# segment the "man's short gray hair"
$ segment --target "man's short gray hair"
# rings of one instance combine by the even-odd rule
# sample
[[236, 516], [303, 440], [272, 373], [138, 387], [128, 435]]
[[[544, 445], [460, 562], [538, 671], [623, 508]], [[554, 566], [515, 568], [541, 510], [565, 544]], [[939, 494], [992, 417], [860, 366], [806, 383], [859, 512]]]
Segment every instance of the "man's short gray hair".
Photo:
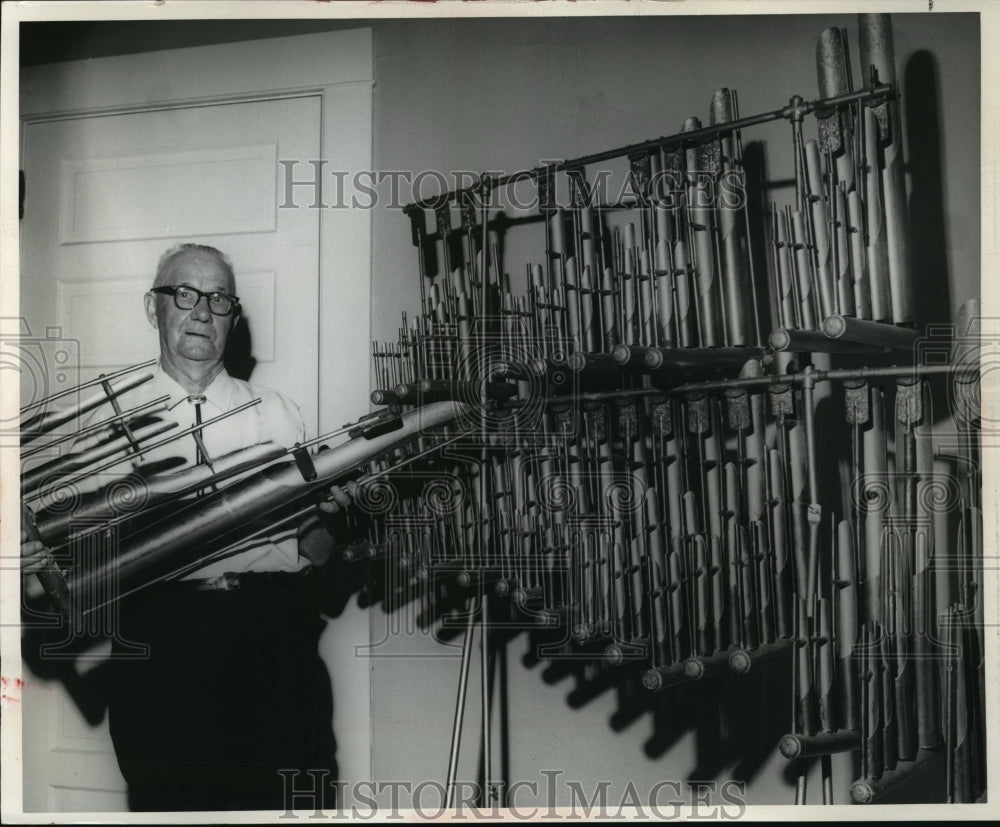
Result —
[[218, 249], [210, 246], [191, 243], [182, 243], [170, 248], [160, 257], [157, 267], [153, 287], [159, 287], [165, 285], [170, 266], [178, 256], [188, 253], [197, 253], [210, 256], [216, 259], [227, 273], [232, 284], [235, 285], [235, 277], [233, 267], [228, 257]]

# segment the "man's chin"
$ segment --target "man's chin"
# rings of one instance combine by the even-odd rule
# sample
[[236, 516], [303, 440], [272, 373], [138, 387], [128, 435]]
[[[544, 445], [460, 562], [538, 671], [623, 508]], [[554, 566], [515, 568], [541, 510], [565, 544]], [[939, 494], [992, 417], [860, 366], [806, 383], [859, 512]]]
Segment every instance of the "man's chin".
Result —
[[222, 358], [222, 354], [216, 351], [216, 349], [206, 342], [204, 345], [188, 343], [184, 343], [177, 351], [178, 355], [190, 361], [201, 362], [219, 362]]

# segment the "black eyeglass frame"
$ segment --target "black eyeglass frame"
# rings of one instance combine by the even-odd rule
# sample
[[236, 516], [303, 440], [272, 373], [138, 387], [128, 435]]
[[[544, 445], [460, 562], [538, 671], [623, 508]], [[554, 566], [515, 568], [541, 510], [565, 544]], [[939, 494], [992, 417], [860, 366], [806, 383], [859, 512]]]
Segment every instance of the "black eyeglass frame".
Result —
[[[215, 291], [205, 292], [189, 285], [170, 285], [151, 288], [150, 293], [172, 296], [176, 307], [182, 310], [191, 310], [197, 307], [203, 298], [207, 299], [208, 308], [213, 315], [225, 317], [237, 312], [240, 306], [239, 297], [222, 291]], [[197, 294], [197, 299], [194, 304], [189, 307], [183, 307], [178, 298], [178, 293], [181, 289]], [[223, 297], [232, 303], [227, 312], [218, 312], [212, 305], [212, 301], [215, 296]]]

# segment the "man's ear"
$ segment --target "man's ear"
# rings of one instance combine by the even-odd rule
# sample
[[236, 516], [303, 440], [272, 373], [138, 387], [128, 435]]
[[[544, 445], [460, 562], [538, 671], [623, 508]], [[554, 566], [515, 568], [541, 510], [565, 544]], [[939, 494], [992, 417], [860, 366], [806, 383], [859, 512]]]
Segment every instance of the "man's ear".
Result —
[[147, 292], [144, 296], [144, 306], [147, 319], [154, 329], [158, 327], [156, 315], [156, 297], [152, 292]]
[[242, 306], [238, 303], [234, 305], [232, 313], [233, 319], [232, 323], [231, 330], [234, 330], [238, 325], [242, 317]]

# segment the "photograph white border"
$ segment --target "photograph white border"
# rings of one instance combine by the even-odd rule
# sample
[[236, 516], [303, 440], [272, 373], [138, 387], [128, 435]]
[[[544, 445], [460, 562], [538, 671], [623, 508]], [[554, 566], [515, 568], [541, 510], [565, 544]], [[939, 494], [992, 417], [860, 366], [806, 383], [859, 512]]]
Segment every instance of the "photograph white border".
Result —
[[[0, 318], [18, 317], [18, 156], [19, 136], [18, 87], [19, 22], [50, 20], [168, 20], [253, 17], [293, 19], [344, 18], [365, 19], [387, 17], [414, 18], [474, 17], [711, 14], [764, 14], [933, 11], [933, 2], [820, 2], [664, 2], [658, 0], [511, 2], [345, 2], [203, 2], [199, 0], [158, 0], [154, 2], [4, 2], [0, 48], [0, 99], [3, 103], [0, 142]], [[984, 288], [996, 284], [1000, 247], [997, 242], [998, 126], [1000, 122], [1000, 94], [994, 81], [1000, 77], [1000, 3], [959, 1], [937, 6], [942, 12], [972, 11], [981, 14], [982, 232], [981, 280]], [[12, 684], [22, 679], [19, 633], [19, 580], [16, 557], [19, 511], [16, 497], [18, 464], [15, 449], [4, 450], [0, 523], [1, 565], [0, 636], [3, 677]], [[77, 823], [98, 821], [118, 823], [157, 823], [164, 819], [156, 814], [86, 813], [21, 813], [20, 716], [16, 700], [0, 700], [2, 760], [2, 816], [5, 823]], [[983, 820], [1000, 816], [1000, 807], [992, 803], [983, 805], [875, 805], [864, 807], [782, 806], [750, 807], [744, 818], [781, 820], [904, 819]], [[995, 737], [1000, 719], [998, 696], [998, 582], [996, 569], [985, 569], [986, 626], [988, 785], [996, 801], [1000, 748]], [[998, 537], [996, 460], [987, 453], [984, 462], [984, 536], [988, 542]], [[259, 823], [260, 814], [170, 814], [170, 821], [221, 823]], [[6, 384], [0, 394], [0, 421], [11, 421], [19, 409], [17, 389]], [[1000, 290], [983, 289], [982, 308], [985, 317], [1000, 317]], [[982, 394], [984, 410], [995, 404], [993, 383], [986, 376]]]

